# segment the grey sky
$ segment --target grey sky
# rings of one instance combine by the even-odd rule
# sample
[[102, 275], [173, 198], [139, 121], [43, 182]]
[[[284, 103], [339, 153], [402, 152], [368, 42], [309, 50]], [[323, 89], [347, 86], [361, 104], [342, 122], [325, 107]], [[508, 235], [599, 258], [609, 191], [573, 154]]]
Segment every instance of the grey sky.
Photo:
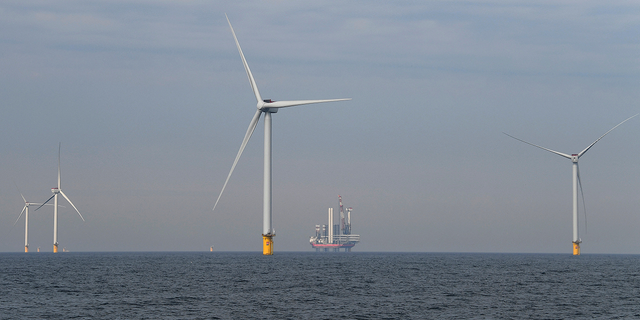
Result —
[[[337, 207], [337, 194], [343, 195], [345, 205], [353, 207], [353, 232], [361, 235], [360, 251], [571, 252], [571, 162], [504, 136], [501, 131], [564, 153], [577, 153], [620, 121], [640, 111], [640, 4], [633, 1], [519, 1], [434, 1], [416, 4], [412, 1], [322, 1], [311, 4], [283, 1], [214, 2], [206, 1], [3, 1], [0, 5], [0, 92], [3, 101], [0, 122], [0, 251], [22, 251], [24, 219], [12, 226], [23, 205], [14, 180], [29, 201], [45, 201], [56, 183], [57, 145], [62, 142], [62, 187], [87, 220], [83, 222], [69, 207], [60, 211], [59, 243], [71, 251], [184, 250], [260, 250], [262, 222], [262, 123], [258, 126], [215, 212], [210, 212], [255, 110], [255, 102], [224, 15], [229, 15], [263, 97], [276, 100], [349, 98], [353, 101], [284, 109], [273, 116], [274, 225], [276, 250], [311, 250], [308, 241], [316, 224], [326, 223], [327, 207]], [[592, 148], [580, 161], [588, 218], [587, 234], [580, 214], [583, 253], [639, 253], [640, 228], [640, 118], [623, 124]], [[52, 209], [44, 208], [31, 215], [30, 248], [52, 249]]]

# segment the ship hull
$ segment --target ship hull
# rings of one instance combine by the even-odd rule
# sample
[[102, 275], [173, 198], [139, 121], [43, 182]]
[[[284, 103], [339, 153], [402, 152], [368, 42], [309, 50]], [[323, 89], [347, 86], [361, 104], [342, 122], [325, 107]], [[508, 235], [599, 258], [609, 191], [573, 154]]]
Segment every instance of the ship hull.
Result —
[[347, 244], [317, 244], [311, 243], [312, 248], [319, 249], [334, 249], [351, 248], [355, 246], [355, 243]]

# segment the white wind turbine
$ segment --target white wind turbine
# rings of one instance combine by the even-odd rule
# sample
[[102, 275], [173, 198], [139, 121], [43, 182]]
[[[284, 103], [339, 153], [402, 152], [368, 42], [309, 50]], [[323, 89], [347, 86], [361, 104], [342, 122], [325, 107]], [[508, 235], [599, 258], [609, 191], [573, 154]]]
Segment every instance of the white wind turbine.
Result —
[[571, 160], [573, 164], [572, 176], [573, 178], [572, 182], [573, 190], [572, 200], [573, 206], [573, 236], [572, 240], [573, 246], [573, 255], [580, 255], [580, 247], [581, 239], [579, 238], [578, 221], [578, 185], [580, 182], [580, 178], [578, 164], [578, 159], [582, 156], [600, 140], [610, 132], [625, 122], [639, 115], [637, 114], [626, 119], [615, 126], [605, 133], [579, 153], [570, 155], [556, 151], [537, 145], [528, 142], [515, 137], [503, 132], [506, 135], [512, 138], [535, 147], [548, 151]]
[[254, 131], [261, 116], [264, 112], [264, 176], [263, 209], [263, 255], [273, 255], [273, 238], [275, 234], [272, 224], [272, 202], [271, 155], [271, 138], [272, 134], [271, 129], [271, 113], [277, 113], [280, 108], [311, 104], [338, 101], [351, 100], [349, 99], [309, 100], [281, 101], [273, 101], [270, 99], [263, 99], [260, 94], [256, 83], [244, 56], [233, 28], [227, 16], [227, 20], [234, 38], [253, 92], [257, 101], [257, 110], [250, 123], [233, 164], [225, 182], [213, 208], [215, 209], [241, 155]]
[[58, 165], [58, 178], [57, 183], [58, 181], [57, 187], [52, 188], [51, 190], [53, 194], [44, 204], [39, 206], [36, 210], [40, 209], [44, 205], [48, 203], [52, 199], [54, 199], [54, 233], [53, 242], [54, 240], [53, 248], [53, 252], [56, 253], [58, 252], [58, 243], [57, 239], [58, 227], [58, 196], [60, 193], [75, 210], [79, 215], [84, 223], [84, 219], [78, 210], [68, 197], [64, 193], [61, 189], [60, 168], [60, 152], [61, 144], [59, 144]]
[[[38, 203], [28, 202], [22, 194], [21, 192], [20, 194], [25, 204], [20, 214], [17, 219], [14, 223], [14, 227], [17, 222], [18, 222], [24, 212], [25, 216], [25, 252], [28, 252], [28, 246], [29, 248], [28, 239], [28, 234], [29, 212], [29, 206], [34, 205], [42, 206], [43, 204]], [[49, 205], [53, 205], [51, 204], [46, 204]]]

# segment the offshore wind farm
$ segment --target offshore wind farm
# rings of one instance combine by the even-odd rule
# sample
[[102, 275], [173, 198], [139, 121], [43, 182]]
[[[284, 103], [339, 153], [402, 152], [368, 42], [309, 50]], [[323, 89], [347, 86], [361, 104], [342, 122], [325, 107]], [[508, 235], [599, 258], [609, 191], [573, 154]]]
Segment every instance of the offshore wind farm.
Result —
[[[310, 226], [327, 223], [327, 200], [340, 193], [357, 206], [355, 227], [364, 240], [353, 247], [358, 251], [568, 253], [568, 241], [579, 242], [580, 253], [638, 253], [640, 171], [637, 117], [622, 124], [580, 158], [578, 189], [574, 192], [573, 174], [513, 145], [503, 132], [556, 152], [586, 143], [638, 111], [640, 76], [636, 58], [637, 5], [623, 2], [546, 4], [495, 2], [457, 3], [342, 3], [326, 7], [287, 3], [145, 3], [117, 4], [101, 1], [76, 7], [67, 3], [26, 5], [12, 0], [0, 4], [0, 89], [4, 111], [0, 121], [0, 206], [6, 210], [0, 223], [9, 230], [0, 233], [0, 251], [52, 251], [52, 242], [73, 251], [182, 251], [186, 250], [263, 251], [265, 238], [278, 232], [277, 251], [309, 251]], [[583, 185], [590, 226], [586, 234], [580, 212], [577, 240], [573, 235], [574, 195]], [[279, 96], [294, 100], [353, 97], [350, 102], [311, 104], [281, 111]], [[249, 141], [249, 136], [269, 118], [276, 123], [260, 137], [272, 136], [269, 149]], [[27, 207], [10, 181], [17, 180], [27, 201], [58, 203], [73, 201], [67, 208]], [[57, 151], [51, 140], [66, 143], [58, 163], [51, 161]], [[256, 105], [252, 120], [244, 117], [244, 107]], [[50, 179], [60, 165], [63, 186]], [[266, 162], [272, 171], [265, 179]]]
[[[639, 53], [640, 3], [631, 1], [361, 1], [326, 2], [260, 1], [35, 1], [0, 0], [0, 212], [0, 313], [2, 318], [165, 319], [334, 319], [514, 319], [637, 318], [640, 313], [640, 196]], [[531, 146], [571, 161], [572, 167], [551, 164]], [[258, 126], [263, 143], [249, 142]]]

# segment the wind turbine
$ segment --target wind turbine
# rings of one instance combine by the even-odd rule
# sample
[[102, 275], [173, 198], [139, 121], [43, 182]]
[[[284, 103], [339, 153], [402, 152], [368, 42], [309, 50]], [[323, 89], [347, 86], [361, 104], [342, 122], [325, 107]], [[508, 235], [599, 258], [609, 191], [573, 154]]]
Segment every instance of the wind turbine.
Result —
[[[28, 244], [28, 234], [29, 212], [29, 206], [33, 205], [37, 205], [41, 206], [45, 204], [42, 204], [38, 203], [28, 202], [22, 194], [21, 192], [20, 194], [25, 204], [20, 214], [17, 219], [14, 223], [14, 227], [17, 222], [18, 222], [24, 212], [25, 216], [25, 254], [26, 252], [27, 254], [29, 245]], [[52, 204], [47, 204], [50, 205]]]
[[556, 151], [537, 145], [528, 142], [515, 137], [503, 132], [506, 135], [512, 138], [535, 147], [548, 151], [571, 160], [573, 164], [572, 167], [572, 173], [573, 181], [572, 179], [573, 193], [572, 197], [573, 209], [573, 236], [572, 240], [573, 246], [573, 255], [580, 255], [580, 247], [581, 239], [579, 238], [578, 221], [578, 183], [581, 187], [578, 163], [579, 158], [583, 155], [600, 140], [610, 132], [625, 122], [637, 116], [637, 114], [626, 119], [615, 126], [605, 133], [579, 153], [570, 155]]
[[52, 199], [54, 199], [54, 233], [53, 242], [54, 240], [53, 248], [53, 252], [56, 253], [58, 252], [58, 243], [57, 239], [58, 227], [58, 196], [60, 193], [75, 210], [79, 215], [83, 221], [85, 221], [83, 217], [75, 206], [71, 201], [64, 193], [61, 189], [60, 166], [60, 153], [61, 143], [59, 144], [58, 165], [58, 178], [57, 183], [58, 181], [57, 187], [51, 188], [53, 195], [43, 204], [39, 206], [36, 210], [40, 209], [44, 205], [48, 203]]
[[282, 101], [273, 101], [270, 99], [263, 99], [260, 94], [255, 80], [247, 63], [233, 28], [228, 18], [225, 14], [250, 83], [253, 92], [257, 101], [257, 110], [250, 123], [227, 178], [213, 208], [214, 211], [228, 182], [239, 160], [241, 155], [254, 131], [262, 114], [264, 114], [264, 163], [263, 208], [263, 255], [273, 255], [273, 239], [275, 232], [272, 226], [272, 176], [271, 178], [272, 168], [271, 162], [272, 156], [272, 148], [271, 144], [272, 138], [272, 122], [271, 113], [277, 113], [280, 108], [319, 103], [338, 101], [351, 100], [351, 99], [308, 100]]

